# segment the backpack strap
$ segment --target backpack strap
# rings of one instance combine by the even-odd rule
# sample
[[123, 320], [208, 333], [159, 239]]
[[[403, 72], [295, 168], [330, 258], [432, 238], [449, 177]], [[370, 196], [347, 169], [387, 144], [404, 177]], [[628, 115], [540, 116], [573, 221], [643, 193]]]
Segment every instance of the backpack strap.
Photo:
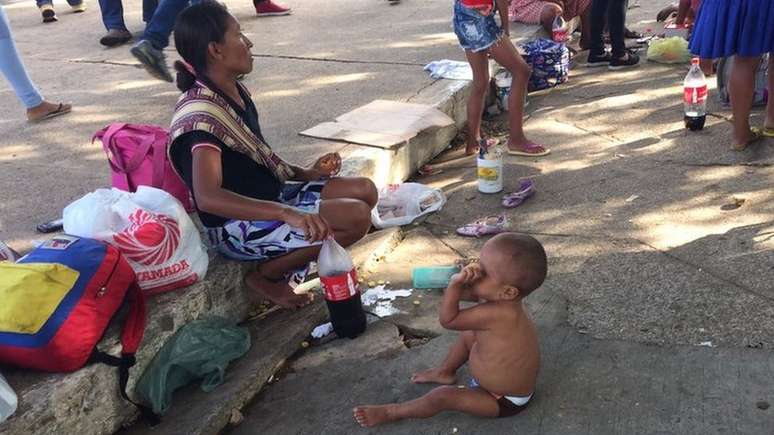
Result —
[[143, 337], [145, 326], [145, 297], [136, 281], [128, 288], [129, 312], [124, 322], [121, 336], [122, 352], [120, 357], [116, 357], [101, 351], [95, 347], [89, 361], [102, 363], [118, 368], [119, 376], [119, 385], [121, 396], [136, 407], [149, 425], [154, 426], [160, 422], [160, 417], [154, 413], [152, 409], [144, 405], [137, 403], [130, 399], [127, 393], [127, 387], [129, 375], [129, 369], [136, 364], [135, 353]]
[[153, 157], [152, 161], [153, 165], [153, 169], [152, 180], [153, 186], [158, 188], [163, 189], [167, 159], [167, 144], [169, 137], [167, 133], [162, 131], [153, 133], [154, 139], [150, 146], [153, 151]]

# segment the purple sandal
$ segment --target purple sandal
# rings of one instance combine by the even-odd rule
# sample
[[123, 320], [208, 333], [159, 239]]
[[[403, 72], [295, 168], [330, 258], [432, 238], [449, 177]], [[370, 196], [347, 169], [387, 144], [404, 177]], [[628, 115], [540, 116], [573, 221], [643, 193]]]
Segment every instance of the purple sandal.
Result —
[[525, 179], [520, 181], [519, 189], [516, 191], [505, 195], [502, 200], [502, 206], [507, 209], [514, 208], [520, 205], [535, 193], [535, 189], [534, 182], [530, 179]]
[[492, 215], [467, 224], [457, 229], [456, 231], [458, 235], [468, 237], [479, 237], [487, 235], [492, 235], [501, 233], [505, 231], [508, 224], [507, 218], [503, 215]]

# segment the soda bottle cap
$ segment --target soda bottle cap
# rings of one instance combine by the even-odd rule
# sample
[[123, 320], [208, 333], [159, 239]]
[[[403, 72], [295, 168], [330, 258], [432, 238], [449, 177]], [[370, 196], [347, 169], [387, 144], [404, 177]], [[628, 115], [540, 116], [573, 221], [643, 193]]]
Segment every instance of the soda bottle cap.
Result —
[[691, 60], [691, 64], [694, 65], [699, 65], [700, 63], [700, 59], [697, 57], [693, 57]]

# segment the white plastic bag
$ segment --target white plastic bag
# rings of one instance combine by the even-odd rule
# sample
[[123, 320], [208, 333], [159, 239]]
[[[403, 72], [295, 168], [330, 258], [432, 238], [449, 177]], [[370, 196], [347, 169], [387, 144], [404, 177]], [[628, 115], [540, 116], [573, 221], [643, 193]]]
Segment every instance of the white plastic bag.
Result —
[[2, 375], [0, 373], [0, 424], [6, 420], [16, 411], [18, 402], [17, 396], [13, 390]]
[[65, 233], [77, 236], [103, 240], [115, 246], [124, 254], [137, 275], [139, 286], [148, 294], [154, 294], [190, 285], [207, 275], [208, 257], [197, 229], [178, 200], [165, 191], [147, 186], [140, 186], [134, 194], [116, 189], [99, 189], [68, 205], [63, 212]]
[[415, 219], [426, 214], [440, 210], [446, 202], [446, 197], [441, 190], [431, 188], [419, 183], [405, 183], [388, 185], [380, 190], [378, 204], [372, 211], [372, 224], [379, 229], [410, 224]]

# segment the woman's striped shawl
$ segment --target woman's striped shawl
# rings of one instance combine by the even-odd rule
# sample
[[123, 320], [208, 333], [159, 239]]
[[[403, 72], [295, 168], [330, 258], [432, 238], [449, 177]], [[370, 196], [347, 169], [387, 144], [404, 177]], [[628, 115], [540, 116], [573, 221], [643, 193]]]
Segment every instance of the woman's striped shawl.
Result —
[[[189, 90], [181, 95], [176, 105], [170, 129], [170, 143], [183, 134], [192, 131], [200, 130], [211, 134], [220, 140], [231, 149], [246, 155], [260, 165], [267, 167], [283, 183], [295, 175], [291, 167], [282, 159], [265, 143], [251, 131], [244, 121], [224, 98], [197, 79], [194, 86]], [[241, 87], [240, 83], [236, 84]]]

